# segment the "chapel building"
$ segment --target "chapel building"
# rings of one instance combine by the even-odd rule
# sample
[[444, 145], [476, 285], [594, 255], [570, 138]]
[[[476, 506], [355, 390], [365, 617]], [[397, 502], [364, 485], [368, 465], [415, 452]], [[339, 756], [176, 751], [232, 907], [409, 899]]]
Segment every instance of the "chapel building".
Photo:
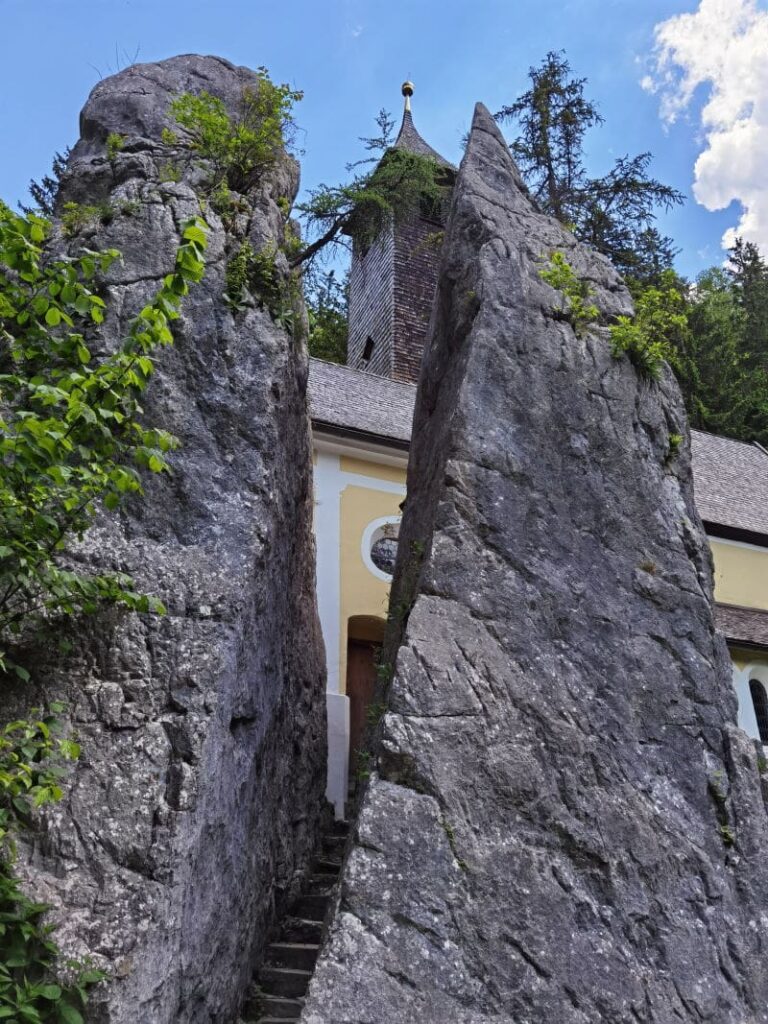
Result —
[[[416, 385], [436, 287], [445, 210], [425, 206], [408, 222], [392, 222], [367, 249], [354, 243], [350, 272], [348, 365], [310, 359], [309, 396], [313, 427], [317, 596], [328, 666], [328, 798], [341, 818], [354, 777], [376, 676], [376, 654], [383, 638], [406, 476]], [[692, 430], [692, 452], [696, 501], [714, 557], [716, 616], [731, 653], [738, 704], [738, 725], [768, 748], [768, 453], [761, 447]], [[448, 186], [457, 169], [427, 144], [415, 128], [411, 109], [412, 83], [405, 82], [403, 123], [393, 147], [432, 157]]]

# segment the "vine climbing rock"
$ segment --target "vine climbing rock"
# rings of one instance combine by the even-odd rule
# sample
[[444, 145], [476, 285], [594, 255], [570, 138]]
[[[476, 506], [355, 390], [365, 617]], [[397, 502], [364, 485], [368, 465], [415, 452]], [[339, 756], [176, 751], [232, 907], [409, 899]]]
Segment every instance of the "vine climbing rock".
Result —
[[[289, 280], [280, 247], [288, 230], [285, 212], [298, 187], [298, 164], [284, 151], [271, 164], [255, 169], [251, 186], [221, 215], [202, 203], [210, 227], [207, 273], [184, 302], [174, 346], [163, 351], [143, 402], [147, 422], [176, 434], [182, 445], [171, 457], [172, 472], [146, 481], [146, 495], [100, 521], [69, 555], [88, 568], [129, 572], [140, 591], [155, 594], [168, 608], [163, 618], [111, 611], [72, 627], [68, 657], [38, 650], [33, 675], [40, 689], [14, 694], [14, 712], [46, 700], [63, 699], [84, 753], [65, 784], [65, 799], [46, 816], [33, 846], [22, 850], [20, 867], [28, 892], [52, 905], [56, 937], [66, 954], [89, 955], [111, 976], [92, 996], [88, 1018], [113, 1024], [201, 1024], [235, 1020], [273, 917], [297, 891], [318, 836], [324, 786], [325, 740], [324, 656], [315, 607], [310, 435], [305, 393], [307, 362], [299, 304], [288, 332], [252, 294], [234, 311], [225, 299], [227, 262], [247, 239], [255, 252], [275, 252], [275, 274]], [[110, 313], [95, 349], [112, 348], [173, 266], [181, 224], [199, 212], [211, 168], [168, 141], [169, 104], [180, 93], [208, 91], [237, 117], [245, 89], [259, 90], [257, 74], [212, 57], [186, 56], [130, 68], [97, 84], [81, 115], [81, 137], [72, 153], [57, 204], [66, 226], [53, 237], [58, 252], [115, 247], [124, 255], [109, 273], [104, 291]], [[66, 227], [67, 203], [79, 203], [86, 211]], [[121, 137], [108, 151], [108, 135]]]
[[556, 249], [590, 285], [604, 322], [631, 309], [628, 294], [610, 265], [533, 207], [493, 118], [479, 105], [453, 197], [436, 300], [417, 398], [409, 476], [392, 607], [407, 619], [385, 643], [394, 672], [374, 770], [362, 802], [342, 877], [341, 899], [303, 1009], [302, 1024], [596, 1024], [670, 1024], [674, 1021], [751, 1024], [768, 1020], [768, 826], [756, 752], [737, 726], [727, 651], [713, 624], [711, 561], [693, 500], [687, 429], [678, 387], [667, 367], [658, 382], [642, 379], [627, 357], [613, 358], [603, 326], [577, 335], [561, 312], [562, 300], [539, 274]]

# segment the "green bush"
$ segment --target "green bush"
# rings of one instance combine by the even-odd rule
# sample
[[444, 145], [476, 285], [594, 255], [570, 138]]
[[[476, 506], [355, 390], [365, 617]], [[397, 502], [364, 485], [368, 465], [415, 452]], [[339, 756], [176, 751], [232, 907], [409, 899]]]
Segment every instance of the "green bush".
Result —
[[684, 336], [688, 329], [685, 298], [672, 282], [674, 275], [668, 280], [662, 280], [661, 286], [647, 288], [637, 299], [634, 319], [622, 315], [611, 328], [611, 345], [614, 356], [627, 355], [641, 374], [649, 379], [659, 379], [665, 361], [676, 365], [678, 347], [675, 343], [677, 339]]
[[166, 130], [163, 137], [166, 144], [182, 144], [208, 163], [212, 170], [211, 191], [215, 191], [224, 182], [235, 191], [245, 192], [252, 186], [264, 169], [270, 166], [286, 144], [290, 144], [295, 130], [293, 107], [304, 95], [285, 84], [275, 86], [264, 67], [258, 69], [259, 84], [255, 91], [247, 88], [243, 91], [239, 116], [231, 118], [223, 101], [205, 91], [197, 95], [185, 93], [173, 100], [169, 112], [182, 131], [181, 135]]

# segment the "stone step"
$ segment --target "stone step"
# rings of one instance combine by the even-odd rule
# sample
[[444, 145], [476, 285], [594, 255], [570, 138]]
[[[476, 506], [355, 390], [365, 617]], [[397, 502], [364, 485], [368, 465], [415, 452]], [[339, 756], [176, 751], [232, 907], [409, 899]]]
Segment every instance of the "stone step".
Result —
[[267, 945], [267, 960], [269, 965], [292, 968], [309, 971], [313, 970], [319, 953], [320, 947], [319, 943], [303, 943], [280, 941]]
[[307, 894], [298, 897], [291, 909], [292, 915], [301, 918], [318, 922], [323, 922], [330, 903], [330, 897], [325, 894]]
[[259, 1012], [262, 1016], [258, 1018], [259, 1024], [263, 1024], [264, 1021], [283, 1021], [299, 1020], [304, 1003], [303, 999], [284, 998], [261, 993], [259, 997]]
[[287, 997], [272, 994], [262, 991], [256, 983], [250, 987], [242, 1015], [242, 1021], [246, 1024], [259, 1023], [264, 1019], [285, 1021], [298, 1020], [303, 1009], [304, 999]]
[[340, 872], [341, 864], [341, 858], [337, 859], [329, 858], [320, 858], [314, 861], [312, 867], [313, 874], [324, 874], [338, 876]]
[[259, 970], [258, 978], [263, 991], [267, 994], [294, 998], [305, 994], [312, 976], [312, 971], [266, 965]]
[[321, 921], [289, 916], [284, 919], [280, 931], [281, 940], [300, 943], [319, 943], [322, 937], [323, 922]]
[[336, 856], [341, 857], [345, 848], [347, 837], [343, 835], [338, 835], [334, 836], [325, 836], [322, 841], [322, 849], [327, 856]]
[[323, 873], [319, 874], [312, 874], [307, 878], [303, 892], [304, 895], [313, 894], [320, 894], [325, 895], [329, 894], [336, 884], [338, 879], [337, 876]]

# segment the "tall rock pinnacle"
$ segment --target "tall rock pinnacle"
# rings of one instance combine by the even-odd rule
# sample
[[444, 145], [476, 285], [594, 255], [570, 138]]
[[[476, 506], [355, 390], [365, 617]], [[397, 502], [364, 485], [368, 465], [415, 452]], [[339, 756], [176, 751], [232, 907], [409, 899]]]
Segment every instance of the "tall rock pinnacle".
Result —
[[252, 286], [237, 309], [227, 299], [228, 269], [239, 252], [262, 254], [285, 284], [288, 268], [280, 248], [287, 230], [286, 211], [298, 188], [298, 164], [282, 149], [236, 192], [227, 193], [228, 210], [208, 201], [211, 168], [198, 155], [168, 142], [168, 131], [181, 131], [168, 110], [173, 99], [187, 93], [213, 95], [233, 119], [261, 85], [258, 74], [217, 58], [188, 55], [128, 69], [96, 85], [81, 115], [81, 137], [72, 153], [58, 203], [71, 222], [54, 240], [63, 253], [114, 247], [124, 254], [103, 283], [110, 313], [93, 348], [110, 351], [174, 265], [181, 224], [204, 211], [210, 226], [206, 276], [190, 293], [142, 403], [149, 423], [174, 433], [182, 443], [171, 459], [172, 472], [146, 482], [146, 496], [96, 524], [72, 556], [95, 570], [123, 570], [168, 607], [162, 618], [112, 610], [71, 626], [72, 656], [33, 666], [42, 692], [17, 694], [20, 713], [34, 703], [63, 699], [84, 754], [64, 784], [65, 794], [19, 865], [28, 892], [51, 904], [57, 939], [66, 955], [90, 955], [110, 978], [89, 1000], [89, 1018], [107, 1024], [210, 1024], [235, 1020], [277, 904], [291, 896], [314, 848], [324, 785], [325, 743], [324, 656], [315, 607], [310, 438], [305, 394], [307, 359], [298, 308], [289, 333]]
[[736, 724], [726, 647], [713, 626], [711, 561], [694, 505], [685, 417], [677, 385], [667, 369], [656, 383], [642, 379], [627, 358], [612, 357], [605, 326], [578, 335], [556, 310], [560, 299], [539, 273], [557, 250], [591, 286], [604, 323], [630, 309], [628, 293], [611, 267], [530, 203], [506, 145], [488, 112], [479, 105], [453, 199], [435, 308], [419, 386], [392, 617], [405, 620], [388, 644], [393, 676], [375, 764], [345, 867], [339, 908], [310, 989], [303, 1024], [673, 1024], [754, 1024], [768, 1020], [768, 827], [756, 752]]

